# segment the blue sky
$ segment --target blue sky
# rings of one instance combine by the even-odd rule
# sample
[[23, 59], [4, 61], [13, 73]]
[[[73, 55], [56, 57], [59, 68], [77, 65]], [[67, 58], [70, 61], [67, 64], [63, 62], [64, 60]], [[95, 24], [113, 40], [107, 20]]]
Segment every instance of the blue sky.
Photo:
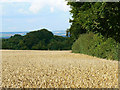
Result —
[[[64, 31], [70, 27], [69, 18], [70, 20], [71, 16], [69, 12], [70, 9], [63, 0], [58, 0], [58, 2], [55, 2], [55, 0], [52, 0], [48, 2], [46, 2], [46, 0], [28, 0], [28, 2], [24, 2], [23, 0], [16, 0], [16, 3], [15, 0], [12, 2], [8, 2], [6, 1], [6, 2], [2, 2], [2, 31], [5, 32], [18, 32], [27, 31], [38, 30], [44, 28], [45, 28], [51, 31], [57, 31], [64, 30]], [[18, 1], [20, 2], [17, 2]]]

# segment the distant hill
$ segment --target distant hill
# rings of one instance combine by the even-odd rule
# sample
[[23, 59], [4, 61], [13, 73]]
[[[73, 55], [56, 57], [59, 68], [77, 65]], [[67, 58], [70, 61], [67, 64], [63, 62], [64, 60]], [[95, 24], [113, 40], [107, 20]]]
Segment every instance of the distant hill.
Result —
[[72, 40], [70, 40], [70, 38], [65, 36], [65, 33], [63, 32], [53, 32], [49, 31], [46, 29], [40, 29], [42, 30], [33, 31], [26, 33], [28, 32], [20, 32], [18, 33], [17, 31], [17, 35], [15, 32], [4, 33], [5, 36], [3, 36], [2, 43], [2, 49], [6, 49], [21, 50], [70, 50], [72, 45]]
[[[23, 36], [27, 34], [28, 33], [30, 32], [26, 31], [24, 32], [0, 32], [0, 38], [5, 38], [3, 39], [11, 38], [9, 37], [16, 35], [14, 34], [19, 34]], [[62, 30], [60, 31], [52, 31], [53, 34], [56, 35], [65, 37], [66, 35], [66, 31]]]

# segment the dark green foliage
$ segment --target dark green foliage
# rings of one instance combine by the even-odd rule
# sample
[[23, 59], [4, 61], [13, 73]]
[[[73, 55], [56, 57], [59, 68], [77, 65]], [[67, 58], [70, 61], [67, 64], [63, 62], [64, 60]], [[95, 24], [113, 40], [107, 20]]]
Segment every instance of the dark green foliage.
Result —
[[[68, 32], [70, 36], [73, 40], [76, 40], [72, 47], [72, 51], [77, 53], [81, 53], [86, 54], [103, 58], [112, 59], [118, 60], [118, 43], [120, 43], [120, 2], [83, 2], [68, 2], [68, 6], [69, 4], [71, 8], [70, 12], [72, 15], [72, 19], [70, 19], [71, 26], [70, 29], [67, 30], [67, 34]], [[83, 33], [88, 33], [90, 34], [85, 34]], [[93, 33], [89, 33], [90, 32], [94, 32]], [[92, 34], [95, 33], [97, 34]], [[80, 35], [80, 37], [78, 36]], [[78, 38], [79, 37], [79, 40]]]
[[75, 40], [77, 41], [73, 44], [72, 48], [72, 52], [79, 53], [87, 54], [89, 55], [96, 56], [102, 58], [110, 59], [114, 60], [118, 60], [118, 45], [120, 44], [116, 43], [116, 41], [114, 39], [110, 38], [104, 38], [102, 35], [98, 34], [88, 33], [90, 34], [86, 33], [88, 34], [83, 34], [79, 36], [78, 40]]
[[[77, 23], [73, 22], [70, 28], [69, 30], [68, 28], [68, 32], [66, 32], [70, 34], [67, 36], [69, 36], [75, 40], [78, 39], [79, 35], [82, 34], [86, 33], [86, 30], [82, 28], [83, 27], [79, 24], [75, 24]], [[69, 33], [69, 32], [70, 32], [71, 33]]]
[[18, 35], [18, 34], [13, 36], [8, 39], [2, 39], [2, 49], [12, 49], [16, 50], [14, 49], [19, 50], [70, 50], [72, 45], [72, 39], [71, 41], [69, 37], [67, 37], [57, 36], [53, 35], [53, 33], [45, 29], [41, 29], [43, 30], [33, 31], [28, 33], [24, 36]]
[[20, 35], [16, 34], [17, 35], [12, 36], [8, 39], [2, 39], [2, 49], [19, 49], [20, 47], [19, 46], [19, 42], [24, 38]]
[[36, 44], [32, 46], [32, 49], [35, 50], [47, 50], [47, 46], [44, 40], [39, 41], [37, 44]]
[[0, 39], [0, 49], [2, 49], [2, 39]]
[[28, 49], [32, 49], [32, 45], [33, 46], [39, 43], [40, 44], [39, 40], [40, 41], [42, 41], [46, 43], [49, 43], [49, 40], [53, 38], [53, 36], [52, 32], [49, 31], [45, 29], [41, 29], [43, 30], [34, 31], [29, 33], [26, 34], [28, 35], [25, 35], [23, 41], [26, 47], [27, 45]]
[[70, 29], [69, 30], [69, 31], [73, 37], [76, 36], [75, 38], [79, 36], [78, 34], [81, 34], [77, 32], [84, 32], [88, 31], [87, 32], [91, 31], [97, 33], [95, 32], [100, 33], [105, 37], [108, 38], [110, 37], [114, 39], [118, 42], [120, 42], [120, 2], [91, 2], [69, 2], [68, 5], [70, 5], [71, 9], [71, 11], [70, 11], [72, 15], [73, 20], [70, 20], [70, 21], [72, 24]]
[[52, 39], [48, 45], [48, 48], [51, 50], [70, 50], [73, 42], [71, 39], [72, 38], [59, 36], [54, 36], [54, 38]]
[[118, 58], [120, 62], [120, 43], [118, 46]]

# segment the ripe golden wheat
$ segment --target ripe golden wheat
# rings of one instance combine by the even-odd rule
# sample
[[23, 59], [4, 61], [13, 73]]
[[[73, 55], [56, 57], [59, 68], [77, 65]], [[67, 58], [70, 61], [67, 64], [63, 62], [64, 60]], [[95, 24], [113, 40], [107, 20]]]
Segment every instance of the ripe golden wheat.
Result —
[[3, 50], [2, 53], [2, 87], [13, 88], [118, 88], [118, 62], [116, 61], [106, 60], [93, 57], [81, 54], [75, 54], [70, 52], [72, 51], [42, 51], [26, 50], [28, 51], [20, 50]]

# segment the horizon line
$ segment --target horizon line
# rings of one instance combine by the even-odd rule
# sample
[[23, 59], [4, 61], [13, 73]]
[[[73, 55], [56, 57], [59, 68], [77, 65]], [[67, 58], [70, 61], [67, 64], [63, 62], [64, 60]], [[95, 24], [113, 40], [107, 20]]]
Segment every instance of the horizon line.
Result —
[[[30, 31], [0, 31], [1, 32], [32, 32]], [[55, 32], [60, 31], [67, 31], [65, 30], [55, 30], [51, 31], [53, 30], [47, 30], [52, 32], [57, 31]], [[31, 30], [34, 31], [39, 31], [37, 30]], [[41, 29], [40, 28], [40, 30], [41, 30]]]

